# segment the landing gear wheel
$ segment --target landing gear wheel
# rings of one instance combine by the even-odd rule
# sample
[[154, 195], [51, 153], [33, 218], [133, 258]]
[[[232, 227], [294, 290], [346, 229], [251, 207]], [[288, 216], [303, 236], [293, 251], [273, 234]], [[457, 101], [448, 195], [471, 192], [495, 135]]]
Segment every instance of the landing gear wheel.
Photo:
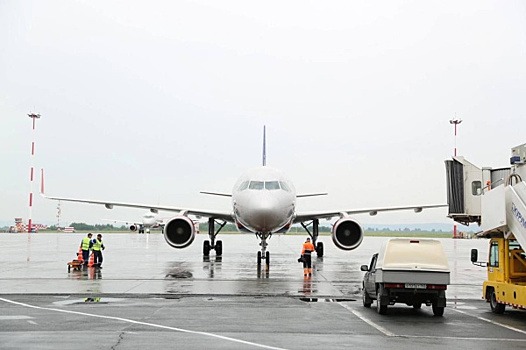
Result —
[[370, 308], [372, 304], [372, 300], [364, 288], [362, 296], [363, 306], [367, 308]]
[[265, 255], [265, 262], [267, 267], [269, 266], [270, 262], [270, 255], [268, 251], [267, 251]]
[[210, 242], [209, 240], [205, 240], [203, 243], [203, 255], [205, 256], [209, 256], [210, 252]]
[[504, 313], [505, 309], [505, 304], [502, 304], [497, 301], [496, 294], [494, 290], [491, 290], [490, 295], [490, 306], [493, 313], [500, 314]]
[[433, 303], [432, 307], [433, 313], [436, 316], [443, 316], [445, 307], [441, 306], [437, 306], [436, 303]]
[[385, 315], [387, 312], [387, 305], [381, 305], [380, 298], [381, 298], [381, 294], [379, 291], [377, 294], [377, 301], [376, 299], [377, 305], [377, 312], [382, 315]]
[[218, 240], [215, 245], [216, 256], [222, 256], [223, 247], [222, 246], [222, 241], [220, 240]]
[[316, 246], [316, 252], [318, 257], [323, 257], [324, 253], [324, 249], [323, 242], [318, 242]]
[[258, 251], [257, 254], [257, 264], [259, 268], [261, 265], [262, 256], [260, 251]]

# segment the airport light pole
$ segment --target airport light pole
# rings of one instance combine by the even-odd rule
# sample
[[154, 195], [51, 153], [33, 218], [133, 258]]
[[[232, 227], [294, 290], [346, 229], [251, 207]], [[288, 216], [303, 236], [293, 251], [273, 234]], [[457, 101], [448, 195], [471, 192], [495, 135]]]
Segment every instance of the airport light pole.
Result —
[[[457, 118], [450, 120], [449, 122], [454, 125], [454, 155], [456, 158], [457, 154], [457, 141], [456, 143], [457, 135], [457, 126], [463, 121], [460, 119], [455, 119]], [[458, 225], [454, 224], [453, 229], [453, 238], [457, 238], [457, 226]]]
[[456, 158], [457, 154], [457, 145], [456, 141], [457, 135], [457, 126], [463, 121], [460, 119], [453, 119], [449, 121], [451, 123], [449, 124], [454, 124], [454, 155]]
[[35, 130], [36, 120], [40, 118], [40, 114], [30, 113], [28, 115], [32, 120], [32, 136], [30, 162], [30, 184], [29, 203], [29, 207], [28, 230], [28, 234], [30, 234], [32, 229], [32, 216], [33, 194], [34, 168], [35, 141], [34, 138], [35, 134]]

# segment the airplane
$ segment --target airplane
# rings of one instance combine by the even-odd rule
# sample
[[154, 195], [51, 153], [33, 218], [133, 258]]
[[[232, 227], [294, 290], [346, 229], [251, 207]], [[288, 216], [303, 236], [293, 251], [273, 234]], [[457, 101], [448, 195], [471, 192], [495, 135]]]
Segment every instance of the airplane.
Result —
[[127, 221], [121, 220], [103, 219], [101, 220], [110, 221], [116, 223], [124, 223], [133, 232], [138, 231], [139, 234], [150, 233], [150, 229], [155, 228], [161, 228], [161, 231], [164, 227], [163, 219], [159, 219], [157, 215], [148, 211], [142, 217], [140, 221], [125, 220]]
[[[157, 214], [159, 210], [175, 212], [175, 216], [167, 221], [164, 228], [164, 238], [171, 247], [179, 249], [187, 247], [194, 241], [196, 233], [195, 225], [188, 215], [208, 218], [208, 230], [209, 240], [203, 241], [203, 256], [208, 257], [211, 250], [215, 250], [216, 257], [222, 256], [223, 245], [221, 240], [215, 240], [218, 234], [227, 222], [234, 223], [239, 231], [253, 233], [260, 239], [261, 250], [257, 252], [257, 265], [261, 266], [263, 259], [266, 265], [270, 266], [270, 254], [267, 250], [267, 241], [274, 233], [286, 233], [293, 224], [300, 223], [312, 240], [318, 257], [323, 257], [324, 253], [323, 242], [319, 242], [319, 220], [338, 217], [332, 228], [331, 236], [334, 244], [340, 249], [349, 251], [357, 248], [363, 240], [363, 228], [350, 215], [366, 213], [373, 216], [380, 212], [407, 210], [413, 210], [417, 213], [424, 209], [444, 207], [448, 204], [428, 205], [421, 205], [328, 211], [317, 211], [308, 213], [296, 212], [296, 202], [298, 198], [326, 195], [328, 193], [297, 194], [293, 183], [279, 170], [266, 165], [266, 128], [263, 129], [263, 160], [261, 166], [247, 171], [236, 182], [231, 193], [207, 192], [203, 191], [202, 194], [231, 197], [232, 211], [226, 211], [195, 209], [180, 207], [121, 202], [58, 197], [44, 195], [44, 173], [41, 169], [41, 195], [47, 199], [103, 205], [109, 210], [115, 206], [147, 209], [151, 212]], [[218, 224], [217, 231], [214, 224]]]

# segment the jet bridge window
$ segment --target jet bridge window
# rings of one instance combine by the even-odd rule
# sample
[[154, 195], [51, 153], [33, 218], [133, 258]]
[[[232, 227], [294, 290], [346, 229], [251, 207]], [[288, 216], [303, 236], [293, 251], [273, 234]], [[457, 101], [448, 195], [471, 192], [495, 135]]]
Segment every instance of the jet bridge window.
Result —
[[249, 189], [254, 190], [262, 190], [264, 187], [264, 182], [262, 181], [250, 181]]
[[266, 181], [265, 184], [265, 189], [270, 190], [278, 190], [280, 189], [279, 182], [277, 181]]
[[478, 196], [482, 194], [482, 182], [480, 181], [473, 181], [472, 184], [472, 194], [476, 196]]

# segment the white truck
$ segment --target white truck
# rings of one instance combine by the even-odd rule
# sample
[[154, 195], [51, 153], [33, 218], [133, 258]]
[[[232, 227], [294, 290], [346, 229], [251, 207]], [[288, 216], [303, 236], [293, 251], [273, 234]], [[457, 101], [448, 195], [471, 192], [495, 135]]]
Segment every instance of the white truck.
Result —
[[450, 282], [450, 272], [447, 258], [440, 241], [432, 239], [410, 238], [412, 239], [394, 238], [384, 243], [380, 251], [373, 256], [369, 265], [362, 265], [361, 270], [366, 272], [363, 281], [363, 307], [371, 307], [373, 300], [376, 300], [378, 314], [386, 314], [388, 305], [393, 305], [397, 303], [404, 303], [416, 309], [420, 309], [422, 305], [432, 306], [433, 313], [437, 316], [442, 316], [446, 305], [446, 289]]

